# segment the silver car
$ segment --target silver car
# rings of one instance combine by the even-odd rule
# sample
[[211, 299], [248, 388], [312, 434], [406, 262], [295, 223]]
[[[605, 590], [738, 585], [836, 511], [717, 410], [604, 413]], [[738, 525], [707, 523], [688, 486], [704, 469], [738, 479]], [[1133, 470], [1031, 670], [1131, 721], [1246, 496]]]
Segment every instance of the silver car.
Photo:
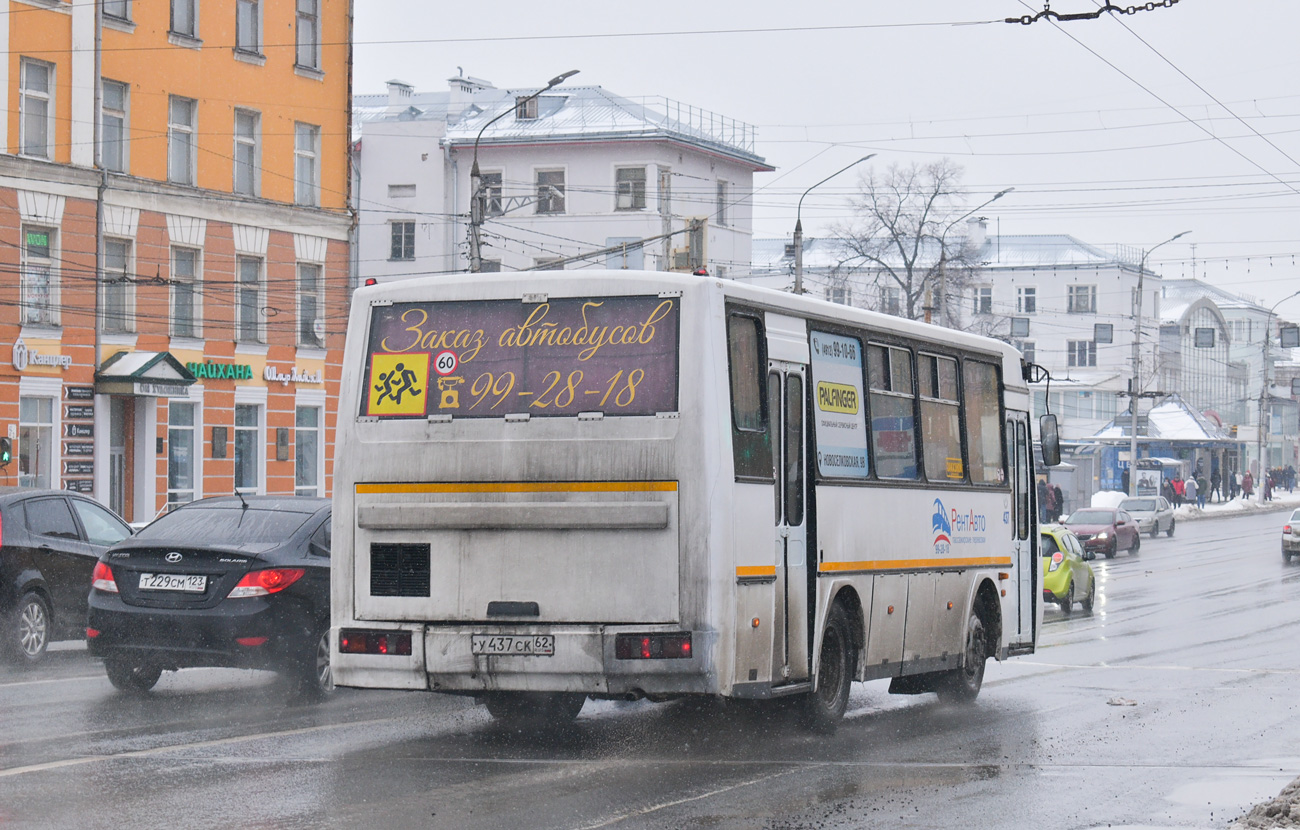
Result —
[[1284, 527], [1282, 533], [1282, 554], [1284, 562], [1289, 562], [1292, 556], [1300, 556], [1300, 509], [1296, 509], [1291, 515]]
[[1155, 538], [1162, 531], [1172, 538], [1174, 532], [1175, 522], [1172, 505], [1163, 497], [1159, 496], [1128, 497], [1120, 503], [1120, 509], [1128, 512], [1138, 525], [1140, 532], [1148, 533]]

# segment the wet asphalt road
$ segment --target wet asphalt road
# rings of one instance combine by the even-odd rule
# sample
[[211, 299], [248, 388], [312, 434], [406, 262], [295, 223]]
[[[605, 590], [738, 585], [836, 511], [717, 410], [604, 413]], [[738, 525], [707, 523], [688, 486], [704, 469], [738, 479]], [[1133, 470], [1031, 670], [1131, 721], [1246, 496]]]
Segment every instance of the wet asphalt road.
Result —
[[[1048, 609], [1038, 654], [989, 666], [983, 693], [971, 708], [940, 706], [933, 696], [891, 697], [885, 683], [855, 684], [850, 716], [834, 737], [808, 736], [780, 712], [701, 705], [589, 703], [572, 730], [529, 742], [495, 727], [483, 710], [456, 699], [416, 693], [341, 691], [323, 705], [288, 705], [274, 675], [199, 669], [165, 676], [153, 693], [137, 697], [114, 692], [97, 664], [79, 650], [60, 652], [35, 672], [0, 667], [0, 828], [314, 827], [549, 828], [962, 828], [1224, 827], [1300, 773], [1300, 560], [1284, 566], [1278, 551], [1283, 513], [1179, 524], [1175, 538], [1144, 539], [1140, 556], [1095, 561], [1100, 594], [1093, 616]], [[1107, 705], [1115, 697], [1137, 705]]]

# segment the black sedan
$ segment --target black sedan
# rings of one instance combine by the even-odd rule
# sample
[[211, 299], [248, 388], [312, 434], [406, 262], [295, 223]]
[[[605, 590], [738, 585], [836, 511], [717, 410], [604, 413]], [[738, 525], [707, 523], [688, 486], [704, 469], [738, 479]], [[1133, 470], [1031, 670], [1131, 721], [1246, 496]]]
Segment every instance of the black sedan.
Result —
[[113, 544], [130, 536], [131, 529], [119, 516], [87, 497], [56, 490], [7, 487], [0, 489], [0, 645], [12, 657], [24, 664], [34, 664], [43, 657], [50, 640], [81, 638], [86, 617], [86, 589], [97, 560]]
[[198, 500], [174, 510], [108, 551], [94, 568], [86, 633], [90, 653], [103, 658], [110, 682], [120, 689], [143, 692], [153, 687], [163, 671], [198, 666], [214, 666], [276, 670], [289, 677], [295, 694], [317, 696], [330, 690], [329, 593], [330, 501], [320, 498], [239, 495]]

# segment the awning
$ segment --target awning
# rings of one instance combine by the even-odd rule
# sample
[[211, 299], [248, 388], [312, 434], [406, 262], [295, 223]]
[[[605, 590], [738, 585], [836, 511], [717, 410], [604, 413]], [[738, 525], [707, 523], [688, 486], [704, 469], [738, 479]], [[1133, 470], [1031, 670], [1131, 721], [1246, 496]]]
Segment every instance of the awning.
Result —
[[196, 381], [194, 375], [178, 360], [168, 352], [119, 351], [103, 362], [95, 376], [95, 390], [97, 394], [109, 394], [163, 397], [188, 397], [188, 387]]

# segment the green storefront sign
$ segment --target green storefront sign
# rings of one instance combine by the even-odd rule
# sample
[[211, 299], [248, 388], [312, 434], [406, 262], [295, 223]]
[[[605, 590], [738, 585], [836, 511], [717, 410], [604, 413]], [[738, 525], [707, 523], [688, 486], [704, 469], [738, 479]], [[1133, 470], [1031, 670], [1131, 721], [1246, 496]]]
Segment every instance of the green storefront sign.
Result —
[[250, 380], [254, 377], [251, 365], [247, 364], [222, 363], [209, 361], [203, 363], [191, 362], [187, 363], [186, 367], [196, 379], [213, 379]]

